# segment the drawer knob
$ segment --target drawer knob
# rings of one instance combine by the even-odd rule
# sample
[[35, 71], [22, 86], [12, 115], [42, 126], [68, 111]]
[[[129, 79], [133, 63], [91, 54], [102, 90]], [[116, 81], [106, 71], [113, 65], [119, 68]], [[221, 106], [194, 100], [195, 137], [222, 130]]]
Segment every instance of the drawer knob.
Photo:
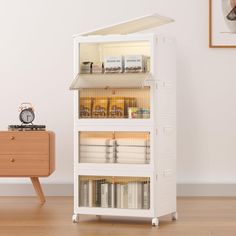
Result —
[[10, 158], [10, 162], [15, 162], [15, 159], [14, 158]]
[[11, 136], [10, 139], [13, 140], [16, 138], [13, 136]]

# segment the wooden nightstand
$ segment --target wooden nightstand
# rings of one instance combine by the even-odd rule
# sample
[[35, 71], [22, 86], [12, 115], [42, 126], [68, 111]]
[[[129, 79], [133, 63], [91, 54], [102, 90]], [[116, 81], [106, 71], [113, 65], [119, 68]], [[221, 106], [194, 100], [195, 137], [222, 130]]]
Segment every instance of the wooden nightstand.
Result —
[[45, 203], [45, 198], [38, 177], [46, 177], [53, 173], [55, 169], [55, 133], [48, 131], [2, 131], [0, 134], [0, 177], [30, 177], [35, 190], [39, 198], [41, 203]]

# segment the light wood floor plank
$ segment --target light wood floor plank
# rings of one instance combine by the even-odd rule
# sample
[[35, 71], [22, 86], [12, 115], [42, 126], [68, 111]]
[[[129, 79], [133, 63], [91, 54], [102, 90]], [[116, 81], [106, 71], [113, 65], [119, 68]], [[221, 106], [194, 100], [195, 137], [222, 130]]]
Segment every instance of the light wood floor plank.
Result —
[[151, 227], [151, 220], [143, 219], [129, 219], [104, 217], [100, 220], [93, 216], [80, 216], [80, 224], [73, 224], [71, 220], [73, 209], [73, 199], [70, 197], [48, 197], [44, 206], [40, 205], [35, 197], [0, 197], [0, 236], [67, 236], [121, 236], [174, 236], [236, 236], [236, 198], [178, 198], [178, 212], [179, 218], [176, 222], [172, 222], [169, 216], [161, 218], [160, 227]]

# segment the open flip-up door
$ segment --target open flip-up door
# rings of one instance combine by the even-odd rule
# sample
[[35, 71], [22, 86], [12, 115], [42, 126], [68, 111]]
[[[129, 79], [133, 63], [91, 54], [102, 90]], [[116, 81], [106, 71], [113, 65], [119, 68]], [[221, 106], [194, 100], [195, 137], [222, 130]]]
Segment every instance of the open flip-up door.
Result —
[[146, 86], [150, 86], [153, 81], [149, 73], [128, 73], [126, 74], [122, 74], [122, 76], [119, 74], [78, 74], [72, 83], [70, 87], [70, 90], [75, 90], [87, 88], [141, 88]]
[[173, 22], [174, 20], [170, 18], [163, 16], [162, 16], [155, 13], [153, 14], [152, 14], [141, 17], [136, 18], [116, 24], [115, 24], [91, 31], [80, 34], [74, 36], [81, 36], [98, 35], [119, 34], [129, 34], [138, 32], [142, 31], [161, 26], [162, 25]]

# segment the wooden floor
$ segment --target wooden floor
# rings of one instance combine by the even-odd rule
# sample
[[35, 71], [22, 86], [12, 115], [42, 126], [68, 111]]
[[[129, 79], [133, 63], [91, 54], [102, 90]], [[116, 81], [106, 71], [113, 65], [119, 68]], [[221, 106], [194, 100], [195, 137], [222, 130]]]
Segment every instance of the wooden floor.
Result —
[[162, 218], [159, 227], [152, 227], [149, 220], [133, 220], [104, 217], [100, 220], [93, 216], [81, 216], [79, 224], [73, 224], [71, 220], [72, 212], [72, 197], [48, 197], [45, 205], [41, 207], [36, 198], [30, 197], [0, 197], [0, 236], [59, 236], [63, 235], [74, 236], [127, 236], [151, 236], [151, 235], [166, 236], [236, 236], [236, 198], [178, 198], [178, 210], [179, 218], [177, 222], [172, 222], [169, 217]]

